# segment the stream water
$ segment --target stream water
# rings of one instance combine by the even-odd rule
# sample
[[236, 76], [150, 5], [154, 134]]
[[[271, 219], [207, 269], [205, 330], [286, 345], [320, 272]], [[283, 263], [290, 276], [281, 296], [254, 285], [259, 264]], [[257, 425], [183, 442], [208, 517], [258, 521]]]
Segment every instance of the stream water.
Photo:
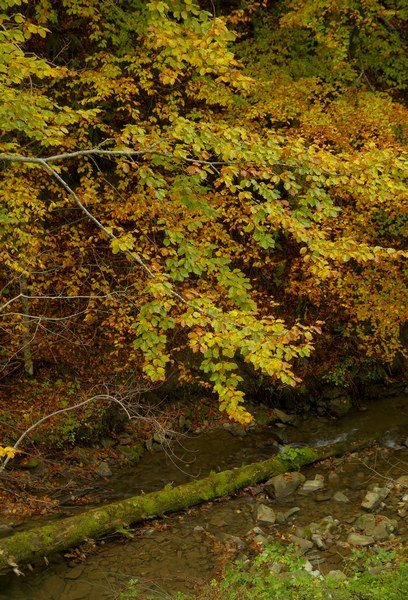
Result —
[[[191, 592], [193, 588], [211, 580], [220, 564], [220, 560], [233, 555], [247, 535], [256, 525], [256, 507], [262, 500], [278, 511], [298, 507], [294, 524], [301, 526], [330, 514], [342, 523], [350, 521], [359, 510], [362, 492], [369, 483], [395, 479], [408, 473], [408, 399], [406, 395], [369, 403], [366, 411], [353, 411], [337, 422], [313, 416], [293, 426], [289, 425], [279, 430], [275, 428], [254, 429], [245, 433], [238, 430], [222, 428], [184, 436], [172, 445], [171, 451], [158, 447], [144, 456], [138, 465], [121, 469], [105, 480], [101, 498], [106, 501], [160, 489], [170, 482], [175, 485], [218, 471], [265, 459], [279, 450], [280, 441], [296, 446], [319, 446], [342, 439], [350, 439], [369, 434], [381, 441], [381, 449], [308, 467], [302, 471], [309, 479], [320, 473], [328, 480], [328, 473], [336, 470], [336, 488], [346, 493], [350, 501], [344, 504], [332, 502], [329, 496], [298, 495], [278, 501], [268, 500], [261, 486], [240, 492], [236, 496], [201, 506], [186, 512], [143, 524], [132, 531], [132, 537], [120, 539], [112, 537], [95, 544], [91, 541], [64, 556], [54, 556], [46, 568], [19, 578], [12, 574], [0, 578], [0, 600], [115, 600], [130, 579], [138, 579], [141, 587], [159, 598], [167, 598], [177, 591]], [[317, 558], [323, 570], [335, 569], [339, 550], [330, 548]], [[294, 520], [272, 528], [269, 533], [285, 537]], [[398, 534], [408, 540], [406, 519], [400, 519]]]

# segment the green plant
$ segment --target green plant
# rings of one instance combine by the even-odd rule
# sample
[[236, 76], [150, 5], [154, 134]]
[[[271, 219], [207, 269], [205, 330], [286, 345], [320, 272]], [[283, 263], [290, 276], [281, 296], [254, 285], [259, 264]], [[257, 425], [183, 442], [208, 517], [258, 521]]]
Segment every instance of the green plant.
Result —
[[169, 595], [164, 592], [158, 596], [149, 592], [142, 592], [140, 589], [140, 582], [136, 579], [131, 579], [127, 585], [127, 589], [120, 593], [119, 600], [133, 600], [137, 599], [142, 600], [158, 600], [158, 598], [171, 598], [174, 600], [182, 600], [186, 597], [182, 593], [178, 593], [174, 596]]
[[[325, 578], [317, 572], [308, 573], [305, 569], [305, 561], [293, 547], [284, 548], [277, 545], [267, 548], [255, 559], [249, 571], [245, 573], [234, 567], [219, 584], [214, 584], [214, 589], [218, 589], [221, 593], [214, 597], [223, 598], [231, 598], [235, 597], [248, 598], [256, 597], [271, 600], [313, 600], [330, 598], [337, 600], [401, 600], [407, 587], [408, 579], [408, 567], [406, 562], [398, 562], [404, 558], [393, 551], [380, 550], [366, 562], [367, 567], [373, 565], [387, 565], [387, 571], [382, 572], [375, 576], [367, 572], [360, 573], [355, 568], [350, 570], [349, 579], [345, 581], [330, 577]], [[282, 578], [276, 576], [276, 564], [283, 565], [286, 573], [293, 573], [293, 578], [286, 577]], [[212, 598], [204, 594], [203, 598]]]
[[355, 360], [352, 358], [347, 358], [337, 364], [329, 371], [323, 375], [322, 379], [329, 384], [331, 384], [340, 387], [348, 386], [350, 383], [350, 372], [355, 366]]
[[347, 567], [352, 572], [360, 571], [374, 567], [383, 567], [392, 565], [394, 563], [398, 562], [399, 558], [398, 552], [394, 549], [375, 547], [372, 549], [353, 549], [352, 553], [347, 557], [344, 560]]
[[[211, 600], [215, 599], [222, 600], [300, 600], [399, 600], [405, 599], [408, 582], [408, 567], [406, 554], [395, 550], [376, 549], [365, 562], [366, 550], [354, 551], [347, 563], [348, 576], [346, 580], [330, 576], [324, 577], [317, 571], [309, 571], [308, 562], [293, 545], [285, 547], [278, 543], [271, 543], [248, 564], [241, 560], [226, 568], [223, 575], [192, 595], [178, 594], [172, 598], [179, 600]], [[129, 582], [127, 590], [120, 596], [120, 600], [149, 599], [160, 598], [156, 595], [147, 595], [141, 592], [139, 582], [134, 579]], [[360, 573], [358, 564], [362, 559], [367, 567], [387, 565], [387, 569], [375, 575], [367, 572]]]
[[[156, 385], [178, 368], [181, 382], [193, 377], [218, 398], [221, 411], [245, 425], [253, 419], [246, 409], [243, 365], [275, 386], [295, 387], [315, 371], [313, 361], [332, 360], [331, 343], [352, 345], [354, 355], [368, 355], [390, 365], [402, 348], [398, 328], [406, 319], [407, 300], [401, 259], [406, 256], [403, 241], [407, 154], [392, 132], [406, 122], [406, 108], [375, 88], [391, 90], [397, 100], [406, 86], [402, 0], [394, 0], [386, 11], [376, 2], [282, 0], [265, 16], [265, 2], [224, 3], [225, 17], [202, 9], [211, 3], [192, 0], [150, 1], [71, 0], [60, 4], [43, 0], [0, 0], [0, 52], [4, 58], [0, 79], [2, 135], [0, 145], [2, 168], [0, 212], [2, 242], [0, 254], [2, 333], [7, 341], [0, 356], [0, 367], [8, 374], [15, 359], [25, 363], [27, 372], [56, 356], [82, 378], [86, 370], [99, 380], [119, 376], [130, 368]], [[245, 29], [242, 41], [232, 32], [236, 25]], [[58, 388], [74, 396], [77, 389], [63, 385]], [[344, 369], [333, 376], [339, 381], [346, 375]], [[324, 352], [312, 358], [317, 344]]]
[[306, 463], [306, 462], [310, 461], [310, 455], [313, 450], [306, 448], [297, 448], [287, 445], [285, 445], [282, 450], [279, 454], [279, 459], [285, 466], [293, 468], [299, 467]]

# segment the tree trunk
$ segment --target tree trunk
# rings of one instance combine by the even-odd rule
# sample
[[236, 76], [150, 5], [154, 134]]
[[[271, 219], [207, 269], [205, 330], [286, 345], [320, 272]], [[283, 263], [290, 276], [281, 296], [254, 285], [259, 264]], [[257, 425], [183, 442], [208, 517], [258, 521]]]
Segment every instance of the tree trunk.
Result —
[[289, 448], [287, 452], [282, 452], [268, 460], [217, 473], [211, 473], [208, 477], [172, 488], [170, 484], [162, 490], [111, 503], [53, 523], [30, 530], [21, 532], [0, 541], [0, 573], [12, 569], [20, 575], [19, 566], [36, 561], [56, 552], [60, 552], [77, 545], [88, 539], [95, 539], [114, 532], [132, 524], [170, 512], [180, 511], [197, 504], [230, 494], [244, 487], [258, 483], [278, 474], [297, 469], [303, 466], [331, 456], [338, 455], [372, 445], [375, 441], [366, 439], [356, 443], [344, 442], [313, 449], [297, 449]]
[[27, 376], [33, 377], [34, 373], [34, 368], [31, 349], [32, 339], [30, 328], [30, 305], [28, 297], [28, 286], [26, 274], [21, 273], [20, 278], [20, 287], [22, 311], [22, 315], [23, 331], [22, 336], [24, 364], [24, 370]]

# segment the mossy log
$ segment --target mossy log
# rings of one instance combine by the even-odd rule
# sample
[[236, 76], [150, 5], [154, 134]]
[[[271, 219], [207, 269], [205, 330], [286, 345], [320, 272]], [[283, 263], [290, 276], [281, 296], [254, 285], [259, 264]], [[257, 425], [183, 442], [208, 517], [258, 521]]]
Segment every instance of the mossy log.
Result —
[[102, 536], [116, 532], [135, 523], [171, 512], [176, 512], [204, 502], [228, 495], [238, 490], [263, 481], [278, 474], [299, 469], [301, 467], [329, 457], [360, 449], [372, 444], [372, 439], [356, 443], [344, 442], [316, 448], [296, 449], [290, 448], [267, 460], [212, 474], [202, 479], [174, 487], [169, 485], [160, 491], [144, 494], [108, 504], [55, 522], [13, 535], [0, 541], [0, 573], [12, 570], [19, 575], [22, 565], [38, 562], [55, 553], [79, 545], [87, 539], [95, 540]]

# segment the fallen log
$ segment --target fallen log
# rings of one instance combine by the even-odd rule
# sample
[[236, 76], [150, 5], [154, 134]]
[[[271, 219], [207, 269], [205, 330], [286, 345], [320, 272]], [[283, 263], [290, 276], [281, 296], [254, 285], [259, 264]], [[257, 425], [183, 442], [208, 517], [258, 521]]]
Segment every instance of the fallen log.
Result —
[[282, 452], [267, 460], [216, 473], [211, 473], [208, 477], [174, 487], [167, 485], [163, 490], [145, 494], [112, 503], [42, 526], [22, 532], [0, 540], [0, 573], [12, 570], [17, 574], [22, 574], [19, 567], [42, 560], [46, 561], [46, 557], [79, 545], [86, 540], [94, 539], [117, 532], [130, 525], [171, 512], [177, 512], [198, 504], [228, 495], [240, 489], [266, 480], [275, 475], [294, 470], [323, 459], [368, 447], [374, 443], [373, 438], [353, 442], [343, 442], [316, 448], [307, 448], [301, 449], [285, 447]]

